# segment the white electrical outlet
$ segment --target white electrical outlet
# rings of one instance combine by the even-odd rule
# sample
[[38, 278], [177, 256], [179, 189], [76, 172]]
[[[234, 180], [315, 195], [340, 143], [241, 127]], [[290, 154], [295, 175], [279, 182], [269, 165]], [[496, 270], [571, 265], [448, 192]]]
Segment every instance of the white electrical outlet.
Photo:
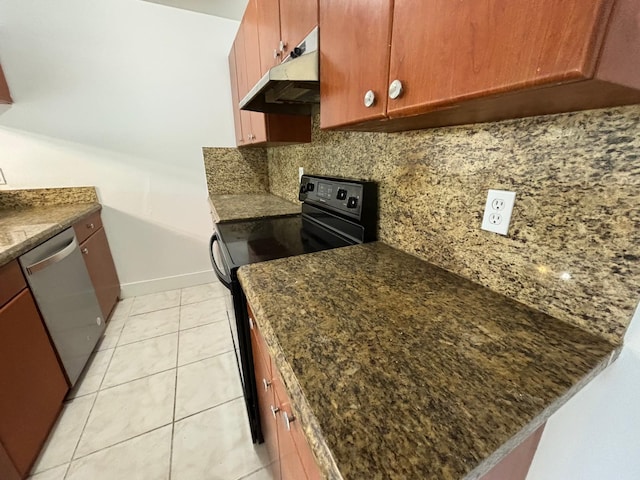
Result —
[[0, 185], [5, 185], [7, 184], [6, 180], [2, 171], [2, 169], [0, 169]]
[[516, 192], [497, 190], [489, 190], [487, 197], [481, 229], [504, 235], [507, 235], [508, 230], [516, 195]]
[[302, 176], [304, 175], [304, 169], [303, 167], [299, 167], [299, 183], [301, 183]]

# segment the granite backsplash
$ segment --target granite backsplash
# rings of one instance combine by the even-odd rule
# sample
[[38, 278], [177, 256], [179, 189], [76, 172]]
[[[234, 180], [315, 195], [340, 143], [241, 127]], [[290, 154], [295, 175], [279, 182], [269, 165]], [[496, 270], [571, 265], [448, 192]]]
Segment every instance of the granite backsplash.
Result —
[[77, 204], [98, 202], [98, 198], [95, 187], [61, 187], [59, 188], [47, 188], [4, 190], [0, 190], [0, 210], [7, 209], [17, 209], [48, 206], [54, 205]]
[[265, 150], [261, 148], [246, 148], [242, 149], [232, 148], [203, 147], [203, 155], [209, 195], [252, 193], [269, 193], [268, 169]]
[[[530, 118], [495, 123], [398, 133], [371, 133], [320, 131], [315, 117], [312, 144], [267, 148], [270, 192], [295, 202], [298, 189], [298, 167], [304, 167], [306, 173], [360, 178], [380, 182], [379, 238], [385, 242], [535, 308], [615, 342], [620, 343], [640, 296], [640, 106], [618, 108]], [[481, 231], [480, 226], [488, 189], [514, 190], [517, 194], [508, 237]], [[217, 176], [225, 164], [234, 176], [234, 165], [215, 155]], [[253, 165], [261, 163], [257, 152]]]

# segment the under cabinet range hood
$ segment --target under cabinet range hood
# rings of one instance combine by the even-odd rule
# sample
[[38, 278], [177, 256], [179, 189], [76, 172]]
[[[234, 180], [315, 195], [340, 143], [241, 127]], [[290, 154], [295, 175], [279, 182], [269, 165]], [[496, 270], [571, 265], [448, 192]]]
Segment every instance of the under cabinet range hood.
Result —
[[258, 82], [240, 102], [240, 109], [266, 113], [304, 115], [311, 115], [314, 104], [318, 104], [320, 100], [319, 89], [319, 63], [318, 40], [318, 28], [316, 27], [291, 53], [282, 63], [271, 68]]

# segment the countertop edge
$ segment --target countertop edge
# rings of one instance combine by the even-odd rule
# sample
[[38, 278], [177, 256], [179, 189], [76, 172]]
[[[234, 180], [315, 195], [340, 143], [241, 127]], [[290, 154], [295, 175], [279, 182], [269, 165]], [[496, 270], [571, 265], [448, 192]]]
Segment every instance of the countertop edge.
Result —
[[[23, 254], [69, 227], [75, 223], [102, 209], [102, 205], [97, 202], [86, 204], [86, 208], [73, 215], [69, 216], [65, 221], [57, 223], [37, 234], [29, 237], [19, 244], [12, 247], [0, 254], [0, 266], [4, 265], [16, 259]], [[85, 204], [78, 204], [79, 209]]]
[[618, 358], [622, 350], [622, 346], [618, 346], [612, 351], [610, 356], [604, 359], [556, 400], [543, 410], [515, 435], [484, 460], [473, 470], [466, 475], [462, 480], [479, 480], [503, 459], [523, 442], [574, 396]]
[[[319, 441], [324, 435], [318, 435], [322, 430], [317, 419], [308, 403], [295, 374], [285, 357], [284, 353], [278, 342], [277, 337], [265, 315], [259, 300], [250, 298], [246, 295], [266, 344], [270, 354], [290, 396], [292, 406], [298, 416], [307, 441], [326, 480], [344, 480], [330, 449], [324, 441]], [[247, 288], [240, 274], [238, 277], [243, 288]]]

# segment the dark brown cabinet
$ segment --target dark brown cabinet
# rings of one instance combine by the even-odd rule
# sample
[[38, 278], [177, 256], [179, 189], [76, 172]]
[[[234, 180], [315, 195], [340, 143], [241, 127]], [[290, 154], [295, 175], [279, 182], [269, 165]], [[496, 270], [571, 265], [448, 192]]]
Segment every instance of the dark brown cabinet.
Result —
[[106, 235], [101, 219], [100, 212], [96, 212], [86, 219], [75, 224], [74, 229], [86, 266], [97, 296], [104, 319], [107, 320], [117, 303], [120, 292], [120, 285], [115, 266]]
[[264, 339], [261, 334], [250, 307], [248, 306], [255, 376], [262, 429], [265, 443], [270, 456], [274, 461], [271, 465], [272, 476], [276, 479], [289, 480], [320, 480], [322, 476], [307, 442], [282, 381], [271, 359]]
[[570, 0], [563, 2], [551, 0], [528, 1], [488, 0], [453, 2], [446, 0], [426, 0], [422, 2], [375, 2], [320, 0], [321, 102], [321, 128], [345, 127], [356, 129], [389, 131], [487, 121], [634, 103], [640, 102], [640, 55], [635, 54], [640, 46], [639, 4], [632, 0]]
[[11, 104], [12, 100], [7, 82], [3, 71], [0, 65], [0, 104]]
[[0, 308], [0, 389], [3, 393], [0, 397], [0, 479], [26, 478], [59, 413], [64, 398], [68, 390], [68, 385], [32, 296], [23, 278], [18, 283], [16, 273], [21, 274], [17, 261], [13, 262], [0, 270], [0, 284], [19, 286], [18, 290], [13, 290], [10, 300]]

